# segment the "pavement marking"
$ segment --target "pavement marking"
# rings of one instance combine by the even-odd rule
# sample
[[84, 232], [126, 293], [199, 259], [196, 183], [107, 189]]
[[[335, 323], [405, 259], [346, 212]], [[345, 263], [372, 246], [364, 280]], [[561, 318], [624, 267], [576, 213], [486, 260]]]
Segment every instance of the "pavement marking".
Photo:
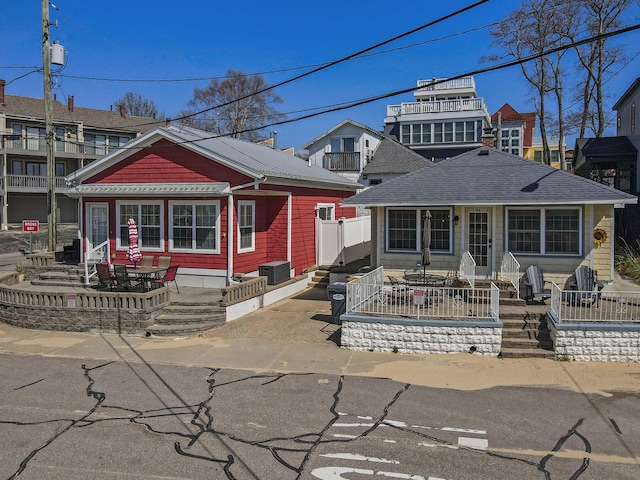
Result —
[[468, 447], [474, 449], [482, 450], [486, 450], [488, 446], [488, 439], [482, 439], [466, 437], [458, 437], [458, 446]]
[[360, 454], [342, 453], [337, 453], [333, 454], [322, 454], [319, 456], [323, 457], [343, 459], [351, 460], [366, 461], [380, 463], [389, 463], [398, 464], [401, 462], [394, 460], [390, 460], [382, 458], [370, 457], [365, 456]]
[[358, 437], [354, 435], [353, 435], [333, 434], [333, 437], [338, 438], [348, 438], [353, 439]]

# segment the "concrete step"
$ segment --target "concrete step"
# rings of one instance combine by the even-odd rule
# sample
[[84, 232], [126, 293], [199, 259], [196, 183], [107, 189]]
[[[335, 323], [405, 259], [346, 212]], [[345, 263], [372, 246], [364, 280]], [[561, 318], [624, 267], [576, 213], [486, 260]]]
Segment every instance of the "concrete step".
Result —
[[503, 347], [501, 351], [501, 358], [537, 358], [556, 359], [556, 355], [552, 350], [536, 349], [523, 349], [517, 348]]
[[552, 350], [553, 346], [550, 340], [546, 341], [542, 341], [538, 339], [520, 338], [505, 338], [503, 334], [502, 344], [502, 348], [531, 349], [547, 349]]
[[225, 310], [224, 308], [214, 304], [198, 303], [172, 303], [164, 308], [162, 315], [209, 315], [224, 314]]
[[214, 314], [209, 313], [199, 314], [178, 314], [174, 313], [166, 314], [164, 313], [155, 318], [155, 323], [158, 325], [182, 325], [203, 324], [212, 322], [218, 324], [225, 323], [225, 316], [224, 312], [218, 312]]
[[147, 337], [153, 335], [158, 336], [175, 336], [190, 335], [203, 332], [220, 325], [224, 323], [224, 321], [212, 321], [208, 322], [198, 322], [174, 324], [169, 325], [161, 324], [157, 324], [153, 325], [147, 329], [146, 333]]
[[503, 339], [508, 338], [537, 339], [542, 341], [546, 341], [550, 340], [550, 333], [546, 328], [542, 329], [517, 329], [503, 328], [502, 333]]

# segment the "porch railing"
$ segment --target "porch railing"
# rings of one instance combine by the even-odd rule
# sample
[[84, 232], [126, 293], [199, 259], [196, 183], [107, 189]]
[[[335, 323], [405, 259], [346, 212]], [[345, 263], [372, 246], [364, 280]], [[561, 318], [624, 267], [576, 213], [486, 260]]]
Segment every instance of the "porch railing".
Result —
[[96, 274], [96, 271], [89, 273], [89, 263], [96, 263], [104, 261], [109, 261], [110, 257], [110, 244], [108, 239], [102, 243], [90, 250], [85, 253], [83, 265], [84, 265], [84, 271], [85, 285], [89, 285], [90, 281], [90, 278]]
[[493, 283], [490, 288], [482, 289], [439, 287], [418, 288], [407, 286], [393, 286], [384, 284], [383, 273], [381, 267], [360, 278], [347, 283], [346, 313], [366, 316], [442, 320], [474, 320], [493, 321], [499, 319], [499, 288]]
[[520, 264], [516, 259], [511, 252], [504, 252], [501, 267], [501, 278], [507, 280], [512, 284], [516, 291], [516, 298], [520, 298]]
[[552, 282], [551, 289], [551, 311], [554, 315], [557, 323], [595, 323], [640, 324], [640, 292], [591, 291], [561, 290], [556, 283]]
[[476, 263], [469, 251], [463, 251], [462, 258], [460, 264], [459, 273], [459, 277], [468, 281], [472, 289], [474, 288], [475, 284], [475, 277]]
[[323, 168], [332, 171], [351, 171], [358, 172], [360, 169], [360, 152], [325, 152], [323, 160]]

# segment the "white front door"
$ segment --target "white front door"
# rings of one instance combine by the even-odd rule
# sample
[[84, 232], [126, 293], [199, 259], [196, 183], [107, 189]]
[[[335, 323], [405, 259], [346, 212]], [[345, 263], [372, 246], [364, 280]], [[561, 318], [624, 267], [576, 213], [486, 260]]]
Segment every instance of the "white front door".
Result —
[[108, 240], [108, 203], [88, 203], [86, 208], [87, 222], [87, 253], [89, 254], [88, 261], [108, 261], [108, 248], [103, 248], [91, 254], [90, 253], [95, 248]]
[[491, 256], [491, 250], [492, 238], [490, 213], [489, 209], [475, 209], [468, 212], [468, 231], [467, 246], [468, 250], [476, 262], [476, 276], [483, 277], [492, 275]]

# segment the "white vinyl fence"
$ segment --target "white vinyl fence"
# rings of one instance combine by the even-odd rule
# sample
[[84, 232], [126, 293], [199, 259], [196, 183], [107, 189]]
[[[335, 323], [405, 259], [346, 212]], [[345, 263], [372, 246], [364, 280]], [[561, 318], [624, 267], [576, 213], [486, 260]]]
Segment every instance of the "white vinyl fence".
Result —
[[335, 220], [324, 220], [316, 219], [317, 265], [322, 266], [330, 266], [345, 265], [365, 257], [370, 254], [371, 234], [371, 216], [362, 216], [354, 218]]

